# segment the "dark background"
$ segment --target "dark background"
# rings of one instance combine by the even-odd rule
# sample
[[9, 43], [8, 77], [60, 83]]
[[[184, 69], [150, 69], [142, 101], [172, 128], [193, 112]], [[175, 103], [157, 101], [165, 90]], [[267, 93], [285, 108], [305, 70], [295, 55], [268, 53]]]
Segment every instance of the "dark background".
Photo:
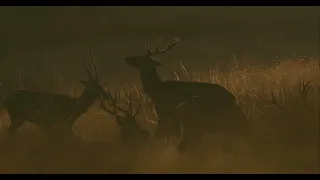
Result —
[[99, 73], [104, 84], [123, 83], [124, 80], [132, 80], [137, 78], [137, 72], [125, 65], [123, 56], [144, 54], [147, 42], [154, 42], [161, 36], [166, 42], [176, 36], [181, 40], [179, 45], [164, 55], [156, 57], [164, 62], [161, 72], [163, 77], [172, 74], [173, 68], [179, 68], [179, 61], [183, 61], [187, 68], [194, 70], [201, 70], [213, 65], [218, 61], [229, 61], [233, 54], [255, 61], [270, 62], [277, 56], [281, 58], [304, 55], [309, 56], [318, 56], [319, 42], [318, 20], [320, 7], [113, 7], [0, 7], [1, 38], [0, 43], [0, 79], [5, 82], [16, 81], [16, 73], [23, 68], [25, 79], [29, 78], [29, 82], [40, 82], [52, 74], [53, 68], [66, 83], [76, 84], [80, 78], [86, 78], [82, 65], [82, 61], [87, 52], [91, 51], [100, 69]]

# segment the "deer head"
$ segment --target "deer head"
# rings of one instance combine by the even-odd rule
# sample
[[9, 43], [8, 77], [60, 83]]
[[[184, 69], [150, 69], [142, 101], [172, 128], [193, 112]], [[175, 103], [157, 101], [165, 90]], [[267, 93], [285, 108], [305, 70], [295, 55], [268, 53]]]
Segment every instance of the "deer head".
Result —
[[[117, 101], [119, 96], [119, 94], [118, 92], [114, 98], [113, 96], [109, 90], [107, 90], [108, 92], [111, 96], [111, 102], [113, 107], [113, 111], [108, 109], [108, 105], [105, 101], [103, 97], [101, 95], [101, 99], [102, 109], [103, 109], [107, 112], [116, 116], [116, 120], [118, 125], [122, 128], [132, 128], [130, 129], [141, 127], [136, 123], [136, 119], [135, 119], [140, 110], [140, 104], [139, 107], [133, 114], [132, 102], [130, 93], [128, 102], [128, 108], [127, 110], [123, 109], [117, 105]], [[117, 109], [120, 109], [123, 113], [124, 111], [124, 116], [119, 115], [117, 111]]]
[[[138, 141], [145, 143], [146, 141], [149, 137], [149, 133], [145, 130], [141, 128], [139, 124], [137, 124], [136, 119], [135, 119], [138, 114], [140, 111], [141, 104], [139, 106], [135, 112], [133, 112], [131, 96], [131, 94], [129, 95], [128, 104], [128, 108], [129, 109], [125, 110], [121, 108], [117, 105], [117, 100], [119, 96], [118, 92], [114, 98], [111, 93], [108, 91], [108, 93], [112, 96], [111, 99], [113, 110], [109, 110], [107, 104], [101, 95], [101, 100], [102, 108], [107, 112], [116, 116], [116, 120], [117, 124], [121, 127], [121, 137], [124, 142], [129, 143], [134, 143]], [[117, 109], [119, 109], [124, 112], [124, 116], [119, 115], [117, 111]]]
[[125, 62], [135, 68], [141, 71], [145, 71], [156, 68], [157, 66], [161, 66], [163, 64], [159, 61], [158, 61], [151, 56], [154, 56], [160, 54], [162, 54], [171, 49], [179, 42], [179, 38], [175, 38], [171, 40], [164, 49], [160, 49], [160, 47], [161, 39], [158, 40], [155, 46], [155, 51], [152, 51], [150, 47], [150, 44], [148, 44], [146, 54], [141, 56], [137, 56], [125, 57]]
[[94, 98], [92, 99], [98, 98], [102, 95], [105, 99], [110, 100], [110, 96], [103, 88], [99, 83], [98, 70], [96, 63], [93, 59], [91, 53], [89, 53], [89, 56], [94, 68], [94, 75], [91, 74], [88, 68], [86, 61], [87, 58], [85, 57], [83, 61], [84, 65], [84, 67], [88, 75], [88, 81], [82, 80], [79, 82], [85, 86], [84, 92], [83, 90], [82, 97], [85, 98]]

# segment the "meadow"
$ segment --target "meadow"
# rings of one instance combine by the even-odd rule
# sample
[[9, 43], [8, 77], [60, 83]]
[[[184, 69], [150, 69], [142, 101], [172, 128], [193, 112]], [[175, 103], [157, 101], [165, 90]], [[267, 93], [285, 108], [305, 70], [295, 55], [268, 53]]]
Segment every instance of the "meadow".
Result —
[[[99, 105], [95, 105], [84, 115], [77, 120], [73, 128], [76, 139], [62, 138], [58, 141], [50, 137], [37, 126], [27, 123], [21, 128], [16, 136], [11, 138], [10, 142], [0, 141], [0, 173], [319, 173], [319, 98], [320, 94], [319, 67], [318, 60], [304, 61], [298, 58], [291, 58], [277, 62], [267, 67], [247, 65], [241, 66], [235, 62], [226, 70], [222, 70], [217, 67], [212, 67], [206, 72], [194, 72], [190, 69], [184, 68], [183, 63], [173, 75], [176, 80], [201, 81], [221, 84], [235, 94], [239, 103], [255, 130], [254, 137], [259, 140], [258, 149], [255, 153], [248, 150], [239, 148], [240, 156], [235, 157], [231, 154], [224, 154], [221, 150], [221, 137], [214, 135], [209, 135], [203, 138], [196, 153], [179, 156], [175, 149], [175, 141], [164, 141], [155, 149], [146, 149], [138, 154], [125, 147], [120, 143], [119, 130], [113, 116], [99, 109]], [[123, 101], [126, 97], [127, 92], [134, 92], [135, 104], [142, 103], [142, 109], [137, 119], [145, 129], [153, 133], [156, 127], [156, 116], [152, 102], [143, 92], [140, 84], [128, 82], [121, 87], [107, 87], [114, 93], [118, 91]], [[304, 98], [299, 92], [299, 84], [310, 81], [311, 88]], [[4, 115], [0, 120], [1, 133], [4, 133], [10, 122], [8, 116]], [[75, 96], [73, 87], [64, 86], [71, 94]], [[278, 104], [273, 103], [271, 92], [276, 96]]]

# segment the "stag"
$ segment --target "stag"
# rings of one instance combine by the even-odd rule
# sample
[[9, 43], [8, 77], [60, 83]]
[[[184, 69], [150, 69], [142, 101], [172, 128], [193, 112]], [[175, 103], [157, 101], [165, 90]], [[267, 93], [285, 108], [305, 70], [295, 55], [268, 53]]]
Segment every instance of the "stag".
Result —
[[[102, 96], [101, 99], [102, 109], [103, 109], [107, 112], [116, 116], [116, 121], [119, 126], [120, 126], [121, 130], [120, 129], [121, 140], [124, 144], [133, 149], [138, 150], [139, 150], [144, 147], [150, 136], [149, 132], [142, 128], [140, 126], [136, 121], [136, 117], [140, 111], [141, 104], [139, 106], [135, 112], [133, 112], [131, 96], [131, 94], [129, 95], [128, 104], [128, 108], [127, 110], [123, 109], [117, 105], [117, 100], [119, 96], [118, 92], [115, 97], [108, 91], [111, 97], [111, 101], [113, 108], [113, 110], [108, 109], [108, 106]], [[117, 109], [119, 109], [123, 112], [125, 112], [123, 116], [119, 115], [117, 111]]]
[[181, 140], [178, 149], [180, 153], [184, 153], [187, 149], [188, 146], [196, 146], [196, 144], [204, 135], [209, 134], [218, 134], [226, 136], [230, 140], [242, 140], [247, 141], [249, 137], [249, 133], [250, 131], [248, 122], [246, 116], [238, 105], [231, 106], [223, 104], [223, 100], [212, 97], [206, 97], [196, 96], [186, 100], [178, 105], [175, 111], [174, 116], [174, 120], [175, 118], [181, 127], [182, 125]]
[[150, 50], [150, 45], [148, 45], [146, 54], [139, 56], [125, 57], [125, 62], [136, 69], [140, 72], [140, 78], [145, 92], [152, 100], [155, 104], [155, 108], [157, 113], [158, 119], [158, 124], [157, 129], [155, 135], [156, 138], [160, 138], [172, 136], [176, 135], [176, 131], [180, 128], [177, 127], [167, 128], [166, 125], [172, 122], [167, 120], [172, 119], [173, 113], [178, 104], [189, 98], [195, 96], [199, 96], [216, 97], [211, 99], [212, 101], [216, 101], [216, 99], [220, 99], [221, 106], [232, 106], [236, 103], [235, 100], [235, 96], [225, 88], [217, 84], [206, 83], [202, 82], [194, 82], [172, 81], [174, 80], [166, 81], [162, 80], [159, 76], [157, 72], [157, 67], [163, 64], [152, 57], [166, 52], [171, 49], [178, 43], [179, 39], [175, 38], [170, 41], [164, 49], [160, 49], [160, 44], [161, 40], [158, 40], [155, 46], [155, 51]]
[[50, 129], [55, 126], [62, 127], [67, 131], [72, 132], [72, 126], [77, 118], [88, 110], [91, 105], [102, 96], [109, 100], [109, 95], [99, 83], [97, 66], [90, 53], [90, 59], [94, 68], [94, 77], [90, 72], [87, 66], [86, 60], [86, 56], [83, 61], [85, 69], [88, 75], [88, 81], [81, 80], [81, 82], [85, 87], [82, 93], [79, 97], [71, 97], [66, 95], [51, 93], [41, 92], [33, 90], [15, 90], [9, 95], [1, 99], [2, 107], [6, 109], [11, 121], [8, 131], [9, 133], [13, 133], [27, 121], [33, 123], [49, 130]]

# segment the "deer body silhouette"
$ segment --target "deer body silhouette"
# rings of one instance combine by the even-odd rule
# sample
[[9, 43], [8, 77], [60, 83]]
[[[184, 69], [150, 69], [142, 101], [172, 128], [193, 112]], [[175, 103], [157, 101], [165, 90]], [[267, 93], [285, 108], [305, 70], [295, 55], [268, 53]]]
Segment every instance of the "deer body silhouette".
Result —
[[98, 70], [95, 62], [92, 58], [90, 53], [90, 58], [94, 68], [94, 76], [92, 76], [88, 69], [86, 62], [86, 57], [84, 60], [84, 67], [88, 74], [89, 81], [80, 81], [85, 87], [85, 88], [80, 96], [75, 98], [67, 95], [58, 94], [35, 91], [36, 90], [16, 90], [6, 97], [2, 98], [1, 102], [3, 106], [7, 111], [10, 117], [11, 122], [8, 131], [11, 133], [15, 132], [26, 120], [45, 128], [50, 128], [54, 126], [58, 126], [66, 128], [66, 130], [71, 130], [74, 123], [77, 118], [88, 110], [88, 109], [94, 102], [102, 96], [109, 99], [109, 94], [105, 91], [99, 83], [98, 74]]
[[175, 126], [170, 126], [173, 128], [169, 128], [168, 124], [170, 124], [169, 118], [171, 119], [174, 111], [178, 104], [194, 96], [203, 96], [212, 97], [211, 101], [219, 100], [223, 106], [232, 106], [236, 103], [234, 95], [222, 86], [215, 84], [200, 82], [167, 81], [163, 81], [159, 76], [156, 69], [157, 67], [162, 65], [162, 63], [152, 58], [152, 56], [164, 53], [176, 45], [179, 40], [178, 38], [174, 38], [174, 39], [170, 41], [164, 49], [160, 49], [160, 39], [156, 44], [154, 53], [152, 52], [149, 45], [148, 46], [146, 55], [141, 56], [125, 57], [125, 62], [139, 71], [142, 85], [145, 92], [148, 96], [150, 96], [155, 105], [156, 110], [158, 118], [158, 126], [155, 135], [156, 138], [161, 138], [171, 136], [176, 136], [179, 128]]
[[[248, 139], [250, 135], [250, 126], [245, 115], [239, 106], [235, 104], [234, 106], [229, 106], [224, 105], [221, 99], [217, 100], [216, 98], [195, 96], [186, 100], [178, 105], [175, 111], [174, 116], [174, 120], [175, 118], [181, 127], [182, 125], [181, 141], [178, 149], [181, 153], [185, 152], [188, 146], [196, 147], [196, 143], [206, 134], [217, 134], [222, 135], [232, 142], [232, 141], [239, 140], [244, 141], [249, 144]], [[225, 144], [225, 147], [229, 147], [229, 144]]]

